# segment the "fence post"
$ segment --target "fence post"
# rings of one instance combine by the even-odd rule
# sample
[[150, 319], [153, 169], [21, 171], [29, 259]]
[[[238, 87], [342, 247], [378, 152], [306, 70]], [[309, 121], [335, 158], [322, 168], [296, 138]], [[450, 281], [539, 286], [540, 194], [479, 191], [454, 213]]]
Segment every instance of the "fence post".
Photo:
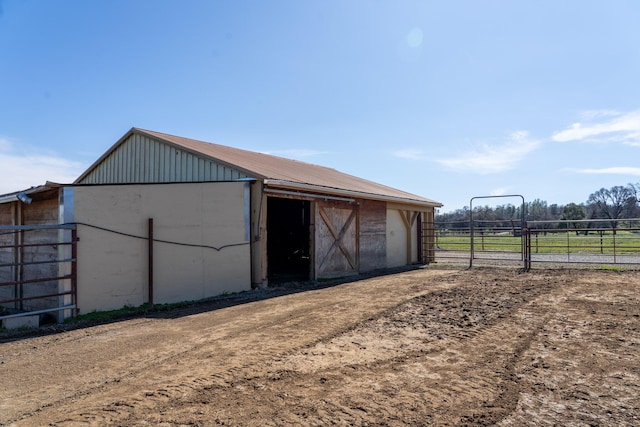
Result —
[[71, 231], [71, 273], [72, 303], [75, 307], [72, 316], [77, 315], [79, 311], [77, 293], [77, 259], [78, 255], [77, 244], [78, 240], [77, 229], [76, 225]]
[[148, 221], [148, 302], [150, 305], [154, 305], [153, 284], [153, 243], [154, 237], [153, 218], [149, 218]]

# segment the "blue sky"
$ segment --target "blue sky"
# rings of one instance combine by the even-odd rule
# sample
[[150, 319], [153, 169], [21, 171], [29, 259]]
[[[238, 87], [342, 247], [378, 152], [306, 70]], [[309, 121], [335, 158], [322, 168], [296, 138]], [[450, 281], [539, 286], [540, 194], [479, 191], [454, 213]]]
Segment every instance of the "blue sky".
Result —
[[514, 194], [555, 203], [584, 202], [596, 189], [640, 181], [640, 2], [633, 0], [442, 1], [362, 0], [290, 1], [39, 0], [0, 0], [0, 195], [49, 181], [70, 182], [133, 126], [263, 152], [320, 164], [440, 201], [444, 212], [463, 207], [474, 196]]

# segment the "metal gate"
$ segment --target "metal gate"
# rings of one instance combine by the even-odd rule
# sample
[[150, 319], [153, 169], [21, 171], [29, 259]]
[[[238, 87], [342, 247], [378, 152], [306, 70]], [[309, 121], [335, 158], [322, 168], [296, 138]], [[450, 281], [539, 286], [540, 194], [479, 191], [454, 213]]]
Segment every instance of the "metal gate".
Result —
[[[483, 196], [473, 197], [470, 201], [468, 220], [447, 223], [435, 221], [434, 234], [436, 260], [459, 264], [466, 263], [471, 267], [476, 263], [483, 265], [510, 264], [522, 265], [525, 269], [529, 264], [529, 257], [526, 237], [525, 214], [526, 207], [524, 197], [520, 195], [506, 195], [502, 196]], [[508, 197], [519, 197], [522, 201], [521, 213], [520, 218], [504, 219], [495, 219], [478, 218], [478, 211], [474, 212], [474, 201], [478, 199], [503, 198]]]
[[24, 316], [58, 312], [57, 320], [63, 320], [65, 310], [71, 310], [71, 315], [75, 314], [77, 295], [77, 244], [78, 240], [76, 226], [72, 224], [57, 224], [55, 225], [9, 226], [0, 226], [0, 320]]
[[529, 263], [526, 268], [530, 268], [532, 263], [561, 264], [581, 264], [614, 265], [621, 266], [625, 265], [636, 266], [640, 264], [640, 218], [627, 218], [623, 219], [600, 219], [527, 221], [525, 233], [527, 241], [526, 245]]

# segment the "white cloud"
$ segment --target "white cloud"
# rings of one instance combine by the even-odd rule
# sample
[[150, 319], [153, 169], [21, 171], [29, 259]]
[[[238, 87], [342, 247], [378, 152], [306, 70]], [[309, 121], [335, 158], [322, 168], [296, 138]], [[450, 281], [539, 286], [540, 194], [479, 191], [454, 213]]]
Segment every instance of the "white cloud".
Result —
[[66, 159], [54, 154], [46, 153], [32, 153], [17, 150], [14, 143], [7, 139], [0, 137], [0, 195], [26, 189], [35, 186], [41, 185], [48, 181], [63, 183], [69, 183], [75, 180], [84, 169], [82, 164]]
[[633, 111], [628, 113], [619, 113], [614, 111], [602, 110], [596, 111], [588, 111], [583, 113], [584, 122], [578, 122], [573, 124], [568, 128], [564, 130], [553, 134], [552, 139], [557, 142], [579, 141], [613, 143], [621, 143], [633, 146], [640, 146], [640, 110]]
[[629, 175], [640, 176], [640, 167], [608, 167], [610, 168], [588, 169], [569, 169], [569, 170], [577, 173], [588, 174], [610, 174]]
[[459, 172], [469, 172], [481, 174], [490, 174], [503, 172], [515, 168], [519, 162], [523, 160], [527, 154], [531, 153], [539, 147], [541, 141], [530, 139], [527, 131], [517, 131], [509, 135], [509, 140], [505, 143], [495, 146], [485, 145], [478, 149], [471, 150], [456, 157], [440, 159], [437, 162], [449, 169]]

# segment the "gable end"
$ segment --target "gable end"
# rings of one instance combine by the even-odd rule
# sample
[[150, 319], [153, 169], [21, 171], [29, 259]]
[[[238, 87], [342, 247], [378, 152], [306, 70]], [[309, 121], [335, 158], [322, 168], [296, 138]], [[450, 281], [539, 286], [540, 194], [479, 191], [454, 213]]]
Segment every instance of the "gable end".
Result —
[[226, 181], [251, 178], [241, 171], [194, 154], [158, 140], [133, 132], [125, 140], [120, 143], [96, 164], [83, 174], [76, 184], [111, 184], [144, 183], [193, 182]]

